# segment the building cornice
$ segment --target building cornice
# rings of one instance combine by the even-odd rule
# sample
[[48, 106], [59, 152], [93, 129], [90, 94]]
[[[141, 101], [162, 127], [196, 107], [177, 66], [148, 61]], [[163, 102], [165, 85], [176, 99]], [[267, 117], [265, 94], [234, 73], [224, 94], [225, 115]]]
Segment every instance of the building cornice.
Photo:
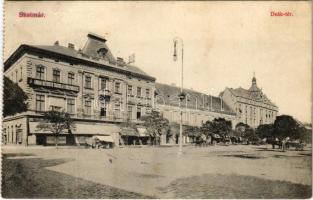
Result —
[[41, 56], [55, 59], [59, 59], [75, 64], [83, 64], [89, 66], [100, 67], [109, 71], [121, 73], [130, 76], [134, 76], [134, 77], [146, 79], [151, 81], [155, 81], [157, 79], [151, 76], [129, 71], [124, 69], [120, 69], [112, 66], [106, 65], [88, 60], [71, 56], [69, 55], [63, 55], [65, 54], [55, 52], [24, 44], [23, 44], [19, 46], [19, 47], [4, 63], [4, 71], [5, 71], [21, 57], [24, 53], [28, 53], [37, 55], [41, 55]]

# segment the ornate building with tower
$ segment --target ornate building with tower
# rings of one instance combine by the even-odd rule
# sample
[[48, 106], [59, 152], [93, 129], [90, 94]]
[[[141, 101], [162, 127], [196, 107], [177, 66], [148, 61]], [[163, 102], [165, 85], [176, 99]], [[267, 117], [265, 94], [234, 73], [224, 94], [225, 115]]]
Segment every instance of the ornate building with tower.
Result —
[[231, 88], [227, 88], [222, 92], [220, 93], [220, 97], [235, 111], [236, 115], [235, 124], [237, 124], [240, 122], [247, 124], [252, 127], [255, 128], [262, 124], [267, 124], [274, 123], [275, 119], [278, 114], [278, 108], [262, 91], [257, 85], [257, 82], [255, 77], [252, 78], [252, 83], [251, 87], [247, 90], [240, 87], [235, 89]]

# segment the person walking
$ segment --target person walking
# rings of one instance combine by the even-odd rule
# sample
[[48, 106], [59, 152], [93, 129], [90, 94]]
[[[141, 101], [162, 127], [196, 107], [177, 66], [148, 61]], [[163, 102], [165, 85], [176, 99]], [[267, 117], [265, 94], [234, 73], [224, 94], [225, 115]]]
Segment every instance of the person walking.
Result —
[[286, 145], [286, 141], [285, 137], [282, 141], [282, 152], [285, 152]]

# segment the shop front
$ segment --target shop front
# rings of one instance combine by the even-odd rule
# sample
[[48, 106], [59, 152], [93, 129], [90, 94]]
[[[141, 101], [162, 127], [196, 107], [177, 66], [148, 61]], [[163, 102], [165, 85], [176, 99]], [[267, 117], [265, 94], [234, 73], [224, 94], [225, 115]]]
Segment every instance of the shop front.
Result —
[[145, 145], [149, 144], [150, 138], [145, 128], [143, 127], [134, 128], [128, 127], [122, 127], [119, 133], [121, 137], [121, 145]]
[[74, 145], [78, 146], [87, 145], [87, 141], [94, 136], [100, 137], [102, 139], [106, 138], [106, 140], [110, 137], [111, 146], [119, 145], [119, 128], [117, 125], [113, 124], [90, 123], [86, 122], [76, 122], [75, 127], [70, 133], [66, 130], [58, 135], [56, 138], [55, 135], [48, 131], [39, 129], [37, 129], [39, 122], [29, 122], [29, 135], [28, 141], [33, 144], [40, 145], [54, 145], [57, 141], [58, 145]]

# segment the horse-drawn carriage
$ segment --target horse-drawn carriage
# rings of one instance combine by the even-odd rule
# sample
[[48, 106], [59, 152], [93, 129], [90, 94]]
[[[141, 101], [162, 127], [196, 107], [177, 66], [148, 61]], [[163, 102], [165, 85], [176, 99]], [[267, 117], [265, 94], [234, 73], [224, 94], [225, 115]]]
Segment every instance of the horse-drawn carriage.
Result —
[[226, 138], [226, 139], [221, 137], [220, 135], [216, 134], [209, 135], [207, 136], [203, 134], [199, 135], [201, 136], [196, 137], [196, 138], [195, 142], [194, 142], [196, 146], [207, 146], [213, 144], [211, 145], [215, 145], [217, 143], [223, 142], [229, 144], [227, 143], [231, 143], [231, 139], [230, 138]]
[[303, 151], [305, 146], [305, 144], [301, 142], [296, 140], [297, 141], [290, 141], [286, 142], [286, 149], [295, 148], [296, 151]]
[[267, 141], [268, 144], [271, 144], [274, 150], [277, 145], [279, 149], [286, 149], [295, 148], [296, 151], [303, 150], [304, 150], [305, 144], [303, 143], [299, 140], [292, 140], [292, 141], [288, 138], [281, 140], [277, 139], [279, 138], [272, 139], [274, 138], [269, 138]]
[[95, 149], [103, 148], [107, 149], [115, 147], [114, 146], [114, 142], [111, 136], [93, 136], [89, 138], [86, 141], [86, 147], [97, 148]]

